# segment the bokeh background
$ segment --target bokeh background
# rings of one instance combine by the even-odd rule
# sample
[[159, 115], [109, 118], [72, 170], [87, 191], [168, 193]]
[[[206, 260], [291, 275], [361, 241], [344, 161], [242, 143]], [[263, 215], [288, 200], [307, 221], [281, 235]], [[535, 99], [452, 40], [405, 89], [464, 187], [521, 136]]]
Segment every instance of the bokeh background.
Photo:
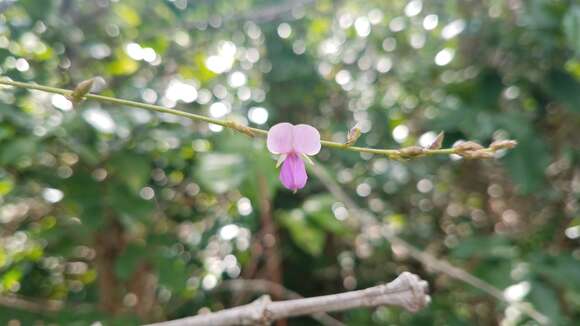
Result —
[[[0, 5], [0, 74], [16, 80], [69, 88], [88, 78], [96, 77], [96, 93], [161, 105], [265, 128], [282, 121], [313, 124], [327, 140], [344, 141], [347, 131], [357, 122], [363, 131], [358, 145], [387, 148], [430, 143], [440, 130], [446, 133], [444, 147], [468, 138], [485, 144], [498, 139], [516, 139], [520, 146], [489, 161], [468, 161], [451, 157], [433, 157], [396, 162], [383, 157], [325, 149], [316, 157], [320, 164], [357, 204], [375, 215], [378, 224], [431, 254], [441, 257], [504, 290], [510, 300], [524, 300], [551, 318], [553, 325], [577, 325], [580, 319], [580, 4], [573, 0], [328, 1], [122, 0], [1, 0]], [[0, 298], [17, 298], [32, 305], [0, 305], [0, 324], [126, 325], [177, 318], [250, 302], [258, 294], [218, 289], [230, 279], [266, 279], [306, 296], [343, 292], [387, 282], [406, 269], [430, 281], [432, 304], [416, 315], [394, 308], [358, 309], [333, 315], [349, 325], [536, 325], [534, 321], [479, 290], [431, 270], [377, 236], [377, 230], [360, 228], [355, 215], [329, 193], [325, 184], [312, 175], [306, 188], [294, 194], [280, 187], [273, 157], [265, 150], [264, 141], [173, 116], [89, 101], [74, 107], [63, 96], [4, 87], [0, 91]], [[316, 321], [304, 316], [278, 325], [315, 325]]]

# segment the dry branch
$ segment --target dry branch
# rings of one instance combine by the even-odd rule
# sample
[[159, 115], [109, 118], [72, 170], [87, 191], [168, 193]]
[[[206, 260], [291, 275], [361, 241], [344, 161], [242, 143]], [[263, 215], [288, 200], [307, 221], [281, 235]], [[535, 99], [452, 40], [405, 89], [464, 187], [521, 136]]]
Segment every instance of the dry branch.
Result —
[[272, 302], [268, 296], [264, 296], [249, 304], [208, 314], [203, 314], [176, 320], [152, 324], [148, 326], [187, 326], [210, 325], [245, 325], [268, 324], [273, 321], [285, 318], [326, 312], [339, 311], [363, 307], [373, 307], [386, 305], [399, 306], [411, 312], [415, 312], [426, 306], [430, 299], [427, 293], [427, 282], [421, 279], [416, 275], [408, 272], [404, 272], [392, 282], [362, 290], [346, 292], [337, 294], [300, 299]]

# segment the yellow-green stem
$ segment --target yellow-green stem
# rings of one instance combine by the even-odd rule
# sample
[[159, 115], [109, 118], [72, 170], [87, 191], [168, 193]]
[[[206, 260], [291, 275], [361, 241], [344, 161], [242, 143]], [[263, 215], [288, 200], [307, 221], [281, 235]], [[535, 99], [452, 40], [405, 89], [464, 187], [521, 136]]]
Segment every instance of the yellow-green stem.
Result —
[[[84, 97], [87, 99], [130, 107], [171, 114], [184, 117], [193, 120], [201, 121], [240, 131], [231, 121], [213, 118], [206, 116], [169, 108], [157, 105], [144, 103], [128, 100], [88, 93]], [[412, 158], [410, 157], [404, 157], [400, 149], [381, 149], [353, 146], [342, 143], [325, 140], [321, 140], [322, 145], [329, 148], [340, 149], [349, 151], [383, 155], [392, 158]], [[71, 90], [52, 87], [29, 83], [14, 81], [7, 79], [0, 79], [0, 85], [4, 85], [27, 89], [40, 91], [68, 96], [74, 92]], [[447, 155], [457, 153], [456, 149], [452, 148], [446, 148], [444, 149], [424, 149], [421, 154], [413, 157], [432, 155]], [[267, 130], [249, 127], [244, 127], [255, 135], [263, 137], [267, 136]], [[485, 148], [484, 151], [494, 152], [491, 148]]]

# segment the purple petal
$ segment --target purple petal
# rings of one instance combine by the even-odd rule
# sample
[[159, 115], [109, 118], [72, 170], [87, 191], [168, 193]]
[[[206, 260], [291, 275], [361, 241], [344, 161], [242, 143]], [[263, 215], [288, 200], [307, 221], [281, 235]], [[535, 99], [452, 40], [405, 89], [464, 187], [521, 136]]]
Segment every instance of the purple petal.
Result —
[[291, 190], [295, 191], [304, 187], [307, 181], [308, 177], [306, 172], [305, 165], [301, 158], [297, 155], [293, 153], [287, 157], [282, 166], [279, 177], [280, 180], [285, 187]]
[[270, 128], [267, 135], [267, 147], [270, 152], [274, 154], [281, 154], [288, 153], [292, 151], [292, 146], [293, 132], [294, 126], [289, 123], [279, 123]]
[[300, 124], [293, 127], [293, 147], [294, 151], [298, 153], [302, 153], [308, 155], [316, 155], [320, 151], [321, 147], [321, 139], [320, 134], [317, 129], [309, 125], [304, 124]]

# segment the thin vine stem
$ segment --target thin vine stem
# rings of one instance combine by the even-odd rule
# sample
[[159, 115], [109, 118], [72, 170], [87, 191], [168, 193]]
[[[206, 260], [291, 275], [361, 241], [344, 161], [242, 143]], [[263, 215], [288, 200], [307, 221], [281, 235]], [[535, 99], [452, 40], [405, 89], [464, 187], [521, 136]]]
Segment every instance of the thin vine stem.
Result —
[[[137, 108], [180, 116], [197, 121], [201, 121], [217, 125], [247, 134], [263, 137], [267, 136], [267, 130], [244, 126], [232, 121], [224, 119], [218, 119], [202, 115], [151, 104], [95, 94], [91, 93], [87, 93], [83, 97], [87, 99], [94, 100], [99, 102], [120, 105], [132, 108]], [[356, 152], [383, 155], [393, 159], [410, 158], [438, 155], [462, 154], [462, 148], [444, 148], [434, 149], [413, 147], [398, 149], [383, 149], [354, 146], [348, 144], [325, 140], [321, 140], [322, 145], [329, 148], [338, 149]], [[72, 90], [41, 85], [37, 84], [14, 81], [10, 79], [0, 78], [0, 85], [5, 85], [20, 88], [45, 92], [66, 96], [70, 96], [73, 92]], [[481, 148], [477, 150], [480, 154], [493, 154], [498, 149], [491, 146], [486, 148]], [[482, 158], [480, 157], [471, 157], [474, 158]]]

